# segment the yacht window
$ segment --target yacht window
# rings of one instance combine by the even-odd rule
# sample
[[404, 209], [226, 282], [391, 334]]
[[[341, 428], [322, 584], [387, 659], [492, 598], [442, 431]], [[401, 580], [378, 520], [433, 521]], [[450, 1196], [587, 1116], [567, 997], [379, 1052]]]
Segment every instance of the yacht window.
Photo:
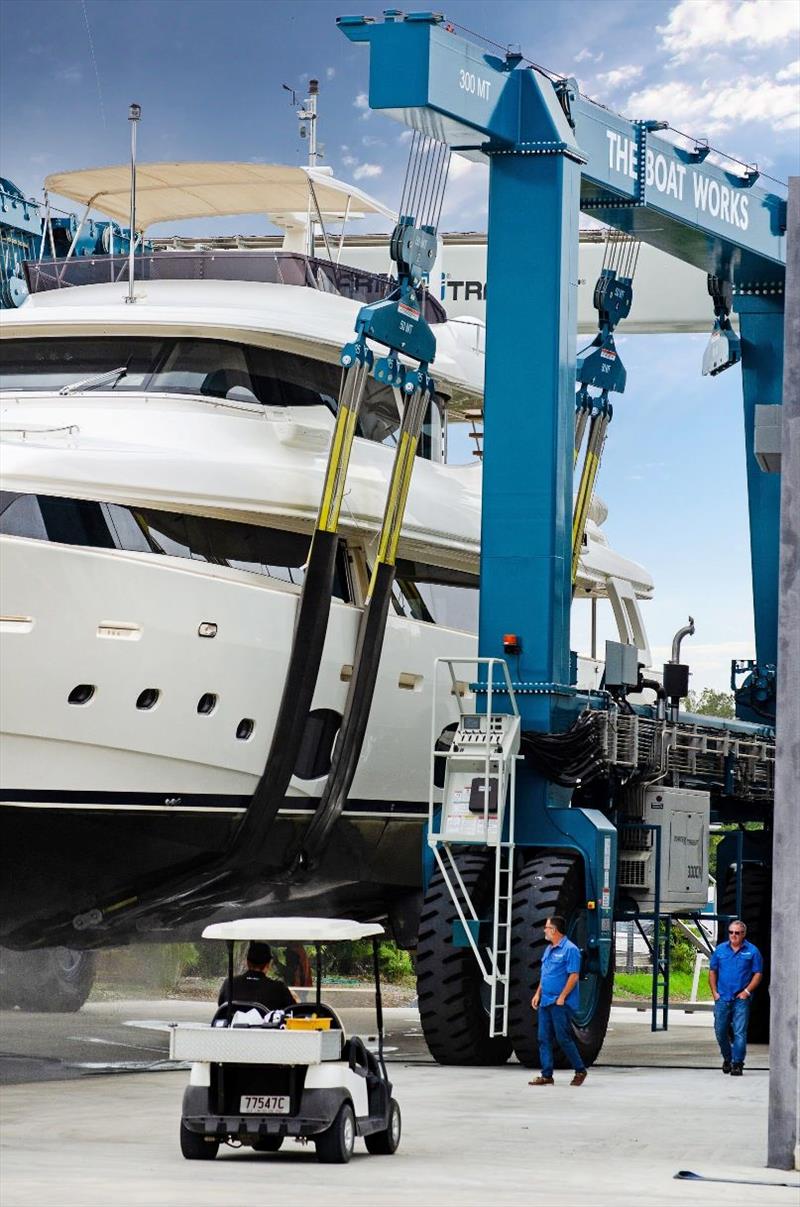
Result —
[[253, 391], [262, 404], [284, 407], [305, 406], [324, 406], [335, 414], [338, 408], [341, 376], [341, 369], [338, 365], [309, 359], [273, 349], [249, 347], [247, 353]]
[[36, 496], [3, 492], [0, 495], [0, 530], [3, 534], [42, 540], [47, 540], [47, 535]]
[[0, 341], [0, 388], [6, 390], [57, 390], [68, 384], [125, 366], [128, 372], [112, 387], [116, 391], [142, 390], [150, 374], [163, 343], [161, 339], [114, 337], [71, 337], [67, 338], [12, 339]]
[[237, 387], [253, 390], [243, 346], [221, 341], [195, 340], [179, 340], [172, 345], [162, 365], [153, 375], [147, 389], [158, 392], [177, 393], [226, 398], [229, 391]]
[[[242, 570], [297, 585], [302, 584], [309, 547], [309, 536], [261, 526], [144, 508], [130, 508], [120, 505], [43, 496], [19, 495], [4, 491], [0, 504], [0, 533], [97, 548], [114, 548], [198, 560]], [[343, 543], [337, 557], [334, 596], [346, 602], [352, 601]]]
[[99, 505], [95, 502], [54, 497], [40, 496], [38, 500], [47, 534], [48, 540], [64, 544], [106, 548], [115, 548], [115, 543], [105, 518]]
[[[126, 373], [116, 381], [96, 387], [104, 392], [149, 391], [201, 396], [280, 407], [322, 407], [336, 415], [341, 385], [341, 366], [282, 351], [219, 340], [106, 336], [102, 337], [60, 337], [49, 339], [12, 339], [0, 341], [0, 389], [53, 391], [126, 365]], [[395, 445], [401, 420], [398, 391], [369, 377], [366, 382], [357, 434], [373, 442]], [[441, 460], [442, 434], [441, 406], [439, 400], [429, 408], [417, 454], [428, 459]]]
[[399, 594], [405, 603], [404, 614], [451, 628], [476, 633], [478, 625], [479, 585], [477, 576], [462, 572], [400, 559], [397, 563], [396, 586]]

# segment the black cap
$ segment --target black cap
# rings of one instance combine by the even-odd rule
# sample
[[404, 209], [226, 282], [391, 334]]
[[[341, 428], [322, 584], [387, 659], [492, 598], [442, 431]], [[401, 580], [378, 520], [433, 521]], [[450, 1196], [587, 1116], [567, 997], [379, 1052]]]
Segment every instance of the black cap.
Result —
[[262, 967], [272, 961], [272, 951], [270, 946], [267, 942], [252, 941], [249, 945], [246, 957], [247, 962], [257, 967]]

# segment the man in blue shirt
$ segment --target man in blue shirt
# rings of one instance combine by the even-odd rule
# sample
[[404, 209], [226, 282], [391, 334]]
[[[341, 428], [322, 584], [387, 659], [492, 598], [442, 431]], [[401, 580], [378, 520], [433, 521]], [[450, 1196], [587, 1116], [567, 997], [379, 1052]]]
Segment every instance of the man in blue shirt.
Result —
[[722, 1072], [734, 1076], [742, 1075], [746, 1049], [746, 1042], [751, 996], [762, 980], [763, 961], [759, 950], [745, 938], [747, 926], [739, 919], [729, 922], [729, 941], [719, 944], [711, 956], [709, 970], [709, 982], [714, 1000], [714, 1018], [715, 1032], [723, 1060]]
[[566, 920], [555, 914], [546, 920], [544, 931], [550, 946], [546, 948], [542, 959], [540, 981], [531, 1002], [532, 1008], [538, 1012], [538, 1040], [542, 1074], [528, 1084], [537, 1086], [554, 1084], [553, 1044], [555, 1040], [575, 1071], [570, 1085], [581, 1086], [586, 1078], [587, 1072], [572, 1034], [572, 1019], [579, 1004], [578, 985], [582, 952], [565, 936]]

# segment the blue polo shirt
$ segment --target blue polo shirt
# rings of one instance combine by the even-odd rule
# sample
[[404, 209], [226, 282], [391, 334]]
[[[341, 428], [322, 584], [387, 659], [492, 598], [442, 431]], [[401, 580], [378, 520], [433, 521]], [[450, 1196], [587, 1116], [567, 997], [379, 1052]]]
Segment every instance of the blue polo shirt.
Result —
[[711, 957], [709, 967], [717, 973], [717, 991], [723, 1000], [731, 1001], [748, 985], [753, 975], [763, 970], [763, 962], [759, 950], [751, 943], [745, 939], [737, 952], [732, 947], [730, 941], [726, 941], [717, 946]]
[[[575, 972], [580, 973], [581, 953], [579, 948], [564, 936], [557, 945], [550, 944], [546, 948], [542, 958], [541, 969], [541, 995], [540, 1004], [546, 1006], [554, 1003], [564, 988], [570, 974]], [[566, 1005], [574, 1010], [578, 1010], [580, 998], [579, 989], [577, 983], [566, 999]]]

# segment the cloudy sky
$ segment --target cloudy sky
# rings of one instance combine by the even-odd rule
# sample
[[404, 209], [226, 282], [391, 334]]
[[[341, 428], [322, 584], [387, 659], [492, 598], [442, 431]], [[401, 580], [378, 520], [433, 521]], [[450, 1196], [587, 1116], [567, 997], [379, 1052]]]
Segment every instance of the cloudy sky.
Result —
[[[335, 28], [335, 16], [360, 8], [339, 0], [1, 0], [0, 13], [0, 172], [33, 196], [49, 172], [124, 161], [128, 150], [127, 106], [134, 99], [143, 106], [139, 143], [141, 160], [218, 159], [303, 163], [307, 157], [284, 83], [302, 96], [310, 75], [320, 79], [320, 137], [335, 174], [354, 179], [390, 205], [396, 205], [407, 153], [400, 126], [367, 108], [367, 51], [348, 42]], [[607, 530], [614, 546], [646, 563], [656, 579], [657, 599], [646, 607], [649, 632], [659, 658], [690, 610], [699, 628], [691, 646], [695, 686], [727, 687], [729, 658], [753, 654], [740, 381], [736, 368], [713, 380], [699, 377], [704, 336], [674, 336], [622, 338], [629, 387], [615, 410], [598, 488], [611, 506]], [[503, 46], [518, 44], [526, 56], [560, 73], [578, 75], [583, 92], [630, 117], [663, 119], [782, 180], [798, 172], [800, 116], [800, 4], [795, 0], [622, 0], [493, 0], [454, 0], [441, 6], [451, 23]], [[463, 161], [454, 162], [442, 224], [446, 230], [485, 230], [487, 173]], [[264, 219], [232, 219], [213, 229], [229, 232], [266, 230]], [[208, 225], [192, 224], [192, 231], [212, 233]]]

